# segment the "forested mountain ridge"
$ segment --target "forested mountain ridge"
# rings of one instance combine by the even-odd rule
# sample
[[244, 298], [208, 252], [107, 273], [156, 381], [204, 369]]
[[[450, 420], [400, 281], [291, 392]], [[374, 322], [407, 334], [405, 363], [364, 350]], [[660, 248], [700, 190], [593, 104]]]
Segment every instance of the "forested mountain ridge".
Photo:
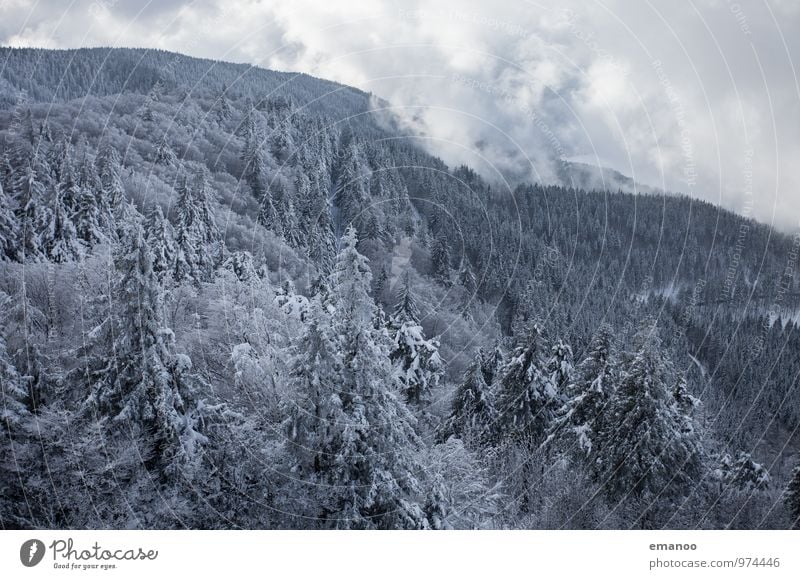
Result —
[[[25, 92], [31, 100], [38, 102], [63, 102], [91, 96], [99, 97], [112, 96], [127, 92], [146, 94], [158, 83], [168, 91], [186, 89], [218, 91], [222, 86], [236, 86], [235, 95], [254, 97], [258, 95], [285, 96], [290, 94], [296, 106], [310, 108], [316, 112], [330, 111], [340, 116], [367, 111], [369, 95], [357, 89], [330, 81], [314, 78], [306, 74], [270, 71], [244, 64], [223, 63], [160, 50], [139, 49], [86, 48], [74, 50], [43, 50], [0, 47], [0, 59], [2, 63], [2, 95], [4, 99], [14, 98], [15, 93]], [[6, 99], [5, 105], [15, 104]]]
[[327, 81], [156, 51], [108, 49], [56, 51], [0, 48], [0, 184], [0, 329], [0, 374], [3, 378], [3, 527], [272, 527], [381, 528], [702, 526], [787, 527], [794, 521], [782, 498], [795, 458], [800, 395], [797, 391], [796, 240], [755, 222], [688, 197], [577, 190], [558, 186], [491, 184], [467, 167], [450, 168], [371, 112], [375, 99], [360, 91]]

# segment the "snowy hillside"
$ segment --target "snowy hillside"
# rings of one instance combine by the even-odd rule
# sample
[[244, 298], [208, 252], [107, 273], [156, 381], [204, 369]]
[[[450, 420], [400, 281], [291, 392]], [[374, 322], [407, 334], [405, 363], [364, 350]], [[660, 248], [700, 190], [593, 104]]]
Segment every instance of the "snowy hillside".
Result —
[[[34, 50], [1, 48], [0, 82], [0, 374], [3, 432], [0, 441], [0, 523], [5, 528], [471, 528], [788, 527], [791, 521], [780, 500], [796, 461], [800, 397], [796, 383], [800, 345], [795, 329], [798, 287], [786, 257], [797, 254], [797, 241], [749, 219], [682, 196], [491, 182], [468, 167], [449, 167], [375, 108], [377, 98], [356, 89], [302, 75], [137, 49]], [[593, 171], [583, 170], [579, 184], [596, 183]]]

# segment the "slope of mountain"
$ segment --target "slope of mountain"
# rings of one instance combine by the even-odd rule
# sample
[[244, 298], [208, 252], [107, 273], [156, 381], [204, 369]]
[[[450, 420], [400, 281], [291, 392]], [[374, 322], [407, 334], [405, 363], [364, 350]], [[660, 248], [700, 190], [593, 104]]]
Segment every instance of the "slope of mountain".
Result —
[[[311, 77], [139, 49], [38, 50], [1, 48], [0, 53], [0, 255], [0, 366], [5, 390], [1, 519], [4, 527], [322, 527], [327, 528], [574, 527], [785, 527], [791, 523], [779, 499], [793, 467], [800, 407], [797, 379], [797, 241], [751, 220], [685, 196], [621, 193], [622, 175], [611, 192], [526, 184], [510, 189], [488, 182], [468, 167], [451, 168], [370, 112], [374, 98], [362, 91]], [[593, 190], [593, 170], [573, 167], [581, 185]]]

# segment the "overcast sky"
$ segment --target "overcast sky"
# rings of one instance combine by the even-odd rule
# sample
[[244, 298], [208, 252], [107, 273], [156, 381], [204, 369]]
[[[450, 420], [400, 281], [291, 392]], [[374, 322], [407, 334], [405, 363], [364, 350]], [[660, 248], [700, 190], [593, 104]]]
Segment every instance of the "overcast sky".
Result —
[[615, 168], [641, 182], [708, 200], [793, 232], [800, 226], [800, 89], [795, 62], [800, 53], [800, 3], [793, 0], [611, 1], [401, 1], [219, 0], [136, 2], [129, 0], [0, 0], [0, 37], [4, 45], [58, 48], [101, 45], [153, 47], [282, 70], [300, 71], [359, 87], [390, 101], [394, 113], [425, 136], [426, 145], [451, 163], [466, 161], [491, 175], [493, 165], [503, 172], [525, 173], [544, 181], [551, 180], [559, 159], [577, 160]]

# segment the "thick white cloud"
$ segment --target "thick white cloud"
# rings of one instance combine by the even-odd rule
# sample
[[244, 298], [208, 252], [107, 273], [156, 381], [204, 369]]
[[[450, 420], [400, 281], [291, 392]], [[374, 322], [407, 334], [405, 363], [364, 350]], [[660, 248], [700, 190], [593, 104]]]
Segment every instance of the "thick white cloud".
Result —
[[560, 158], [576, 158], [611, 166], [641, 182], [694, 195], [794, 231], [800, 222], [800, 91], [793, 59], [800, 54], [800, 8], [791, 0], [746, 3], [729, 0], [634, 2], [615, 0], [591, 2], [568, 0], [531, 2], [421, 1], [202, 0], [141, 3], [128, 0], [76, 0], [72, 2], [5, 0], [0, 28], [2, 44], [59, 47], [102, 45], [156, 47], [285, 70], [298, 70], [357, 86], [391, 101], [395, 113], [424, 132], [426, 145], [451, 162], [468, 162], [493, 175], [484, 158], [505, 173], [552, 180]]

